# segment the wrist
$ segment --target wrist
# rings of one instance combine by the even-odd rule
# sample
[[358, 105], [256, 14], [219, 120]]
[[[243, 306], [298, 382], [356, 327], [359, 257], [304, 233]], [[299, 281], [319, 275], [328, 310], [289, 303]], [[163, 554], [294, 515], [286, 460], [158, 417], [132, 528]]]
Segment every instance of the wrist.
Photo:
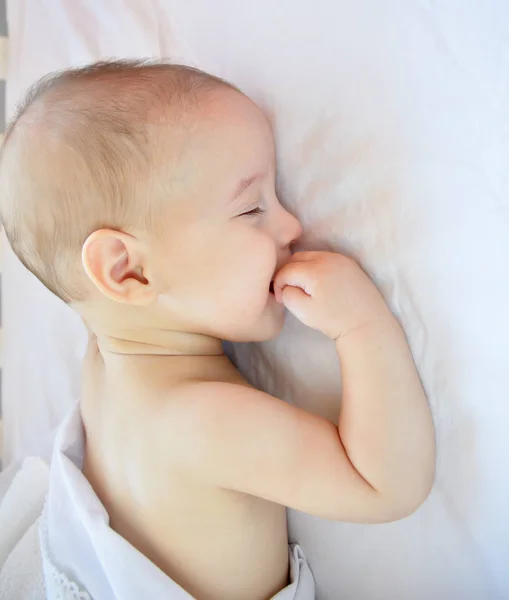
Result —
[[404, 335], [400, 324], [394, 315], [387, 309], [387, 314], [368, 319], [350, 328], [345, 329], [338, 337], [333, 338], [337, 346], [348, 342], [353, 339], [364, 339], [372, 337], [397, 335], [399, 336]]

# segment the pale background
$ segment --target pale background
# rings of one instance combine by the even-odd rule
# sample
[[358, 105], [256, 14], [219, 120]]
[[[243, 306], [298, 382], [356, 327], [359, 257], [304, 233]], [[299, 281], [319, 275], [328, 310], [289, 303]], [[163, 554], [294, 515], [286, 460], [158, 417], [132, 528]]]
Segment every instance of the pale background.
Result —
[[[7, 30], [6, 7], [6, 0], [0, 0], [0, 132], [4, 132], [5, 122], [5, 82], [7, 66]], [[0, 238], [0, 471], [2, 466], [3, 431], [2, 414], [2, 373], [1, 366], [2, 362], [1, 335], [2, 312], [1, 277], [2, 248], [3, 238]]]

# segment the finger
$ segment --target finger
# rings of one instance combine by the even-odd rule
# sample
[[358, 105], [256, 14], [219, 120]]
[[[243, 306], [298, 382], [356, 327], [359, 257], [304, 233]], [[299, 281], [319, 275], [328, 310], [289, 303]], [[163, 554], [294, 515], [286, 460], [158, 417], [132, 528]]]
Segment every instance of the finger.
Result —
[[282, 303], [292, 314], [302, 321], [306, 312], [306, 306], [312, 300], [301, 288], [289, 286], [283, 288], [281, 293]]
[[274, 280], [273, 286], [276, 299], [281, 303], [281, 291], [286, 286], [291, 286], [300, 288], [309, 295], [311, 295], [312, 289], [312, 281], [310, 275], [310, 270], [306, 263], [287, 263], [277, 274]]

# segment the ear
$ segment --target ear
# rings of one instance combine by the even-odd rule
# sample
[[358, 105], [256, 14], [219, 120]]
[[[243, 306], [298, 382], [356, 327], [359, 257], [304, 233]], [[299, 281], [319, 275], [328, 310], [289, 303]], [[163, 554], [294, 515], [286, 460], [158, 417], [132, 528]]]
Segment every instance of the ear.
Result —
[[95, 286], [107, 297], [116, 302], [137, 305], [149, 305], [157, 299], [157, 290], [147, 276], [147, 259], [142, 242], [129, 234], [109, 229], [102, 229], [94, 232], [87, 238], [82, 249], [82, 263], [86, 273]]

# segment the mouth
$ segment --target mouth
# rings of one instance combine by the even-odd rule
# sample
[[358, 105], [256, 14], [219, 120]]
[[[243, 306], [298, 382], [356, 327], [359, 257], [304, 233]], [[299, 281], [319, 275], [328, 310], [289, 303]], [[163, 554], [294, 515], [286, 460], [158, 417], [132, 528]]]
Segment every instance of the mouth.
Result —
[[274, 294], [274, 283], [275, 282], [271, 281], [269, 287], [269, 292], [270, 294]]

